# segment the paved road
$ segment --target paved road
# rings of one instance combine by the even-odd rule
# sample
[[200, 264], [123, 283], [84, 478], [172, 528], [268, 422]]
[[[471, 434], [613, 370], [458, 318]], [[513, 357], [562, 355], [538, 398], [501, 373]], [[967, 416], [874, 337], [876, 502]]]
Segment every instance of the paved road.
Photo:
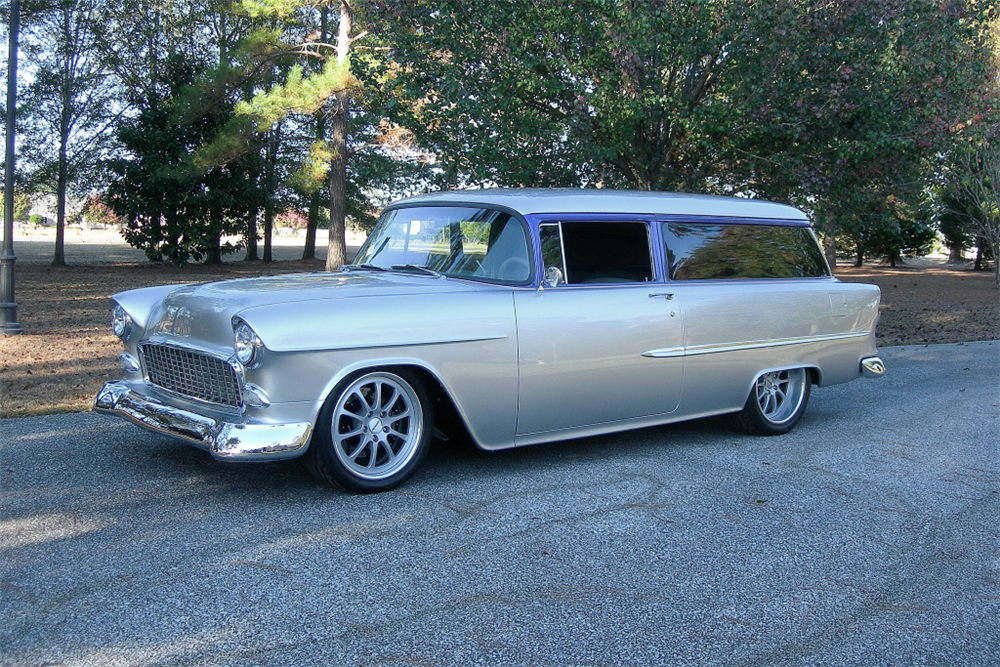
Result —
[[1000, 342], [884, 349], [889, 376], [815, 391], [805, 421], [789, 436], [761, 440], [734, 434], [716, 420], [493, 454], [439, 445], [415, 479], [395, 492], [363, 497], [318, 487], [295, 463], [240, 465], [214, 463], [198, 451], [102, 415], [82, 414], [0, 421], [0, 665], [659, 665], [986, 666], [1000, 661]]

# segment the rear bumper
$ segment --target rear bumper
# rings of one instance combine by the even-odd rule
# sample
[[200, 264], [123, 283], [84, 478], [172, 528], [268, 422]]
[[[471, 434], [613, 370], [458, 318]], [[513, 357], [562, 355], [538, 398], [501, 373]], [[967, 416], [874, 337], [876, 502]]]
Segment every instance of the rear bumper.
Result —
[[235, 422], [219, 419], [171, 406], [133, 391], [123, 381], [106, 383], [95, 399], [94, 407], [96, 411], [117, 415], [153, 431], [178, 438], [207, 451], [215, 458], [221, 460], [275, 460], [293, 458], [302, 454], [307, 448], [312, 431], [312, 423], [295, 423], [273, 424]]

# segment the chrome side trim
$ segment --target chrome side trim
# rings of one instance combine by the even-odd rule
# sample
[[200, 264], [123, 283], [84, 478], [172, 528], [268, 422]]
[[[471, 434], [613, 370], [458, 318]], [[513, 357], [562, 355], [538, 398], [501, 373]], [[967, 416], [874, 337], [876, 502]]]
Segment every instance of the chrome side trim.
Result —
[[320, 348], [309, 346], [283, 345], [279, 342], [268, 346], [268, 350], [279, 352], [339, 351], [397, 348], [433, 346], [501, 340], [508, 338], [507, 334], [468, 337], [442, 338], [434, 340], [421, 339], [423, 340], [383, 342], [361, 342], [354, 344], [327, 344]]
[[312, 423], [262, 424], [232, 423], [173, 407], [134, 392], [122, 381], [106, 383], [95, 399], [94, 407], [97, 411], [117, 415], [150, 430], [180, 439], [209, 452], [214, 459], [272, 460], [292, 458], [301, 454], [308, 445], [312, 432]]
[[642, 357], [657, 358], [672, 358], [729, 352], [778, 347], [801, 344], [823, 342], [870, 336], [870, 331], [862, 331], [838, 334], [818, 335], [776, 339], [719, 344], [714, 344], [653, 349], [642, 353]]

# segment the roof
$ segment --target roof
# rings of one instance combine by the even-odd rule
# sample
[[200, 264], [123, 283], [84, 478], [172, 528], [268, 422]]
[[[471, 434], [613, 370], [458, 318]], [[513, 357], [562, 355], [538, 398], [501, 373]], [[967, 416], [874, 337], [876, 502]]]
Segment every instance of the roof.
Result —
[[430, 204], [456, 203], [506, 207], [524, 215], [540, 214], [617, 213], [648, 215], [672, 215], [791, 220], [809, 222], [803, 211], [790, 206], [761, 200], [692, 194], [598, 189], [489, 189], [442, 191], [413, 197], [394, 202], [391, 207]]

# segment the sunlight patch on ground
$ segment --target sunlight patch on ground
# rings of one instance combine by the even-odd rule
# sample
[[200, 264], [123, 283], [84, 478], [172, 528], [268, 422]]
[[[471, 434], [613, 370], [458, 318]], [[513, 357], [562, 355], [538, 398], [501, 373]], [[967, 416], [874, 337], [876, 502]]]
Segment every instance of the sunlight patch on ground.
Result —
[[10, 520], [0, 521], [0, 551], [82, 536], [109, 527], [112, 523], [99, 518], [72, 513], [56, 513], [52, 514], [28, 516]]

